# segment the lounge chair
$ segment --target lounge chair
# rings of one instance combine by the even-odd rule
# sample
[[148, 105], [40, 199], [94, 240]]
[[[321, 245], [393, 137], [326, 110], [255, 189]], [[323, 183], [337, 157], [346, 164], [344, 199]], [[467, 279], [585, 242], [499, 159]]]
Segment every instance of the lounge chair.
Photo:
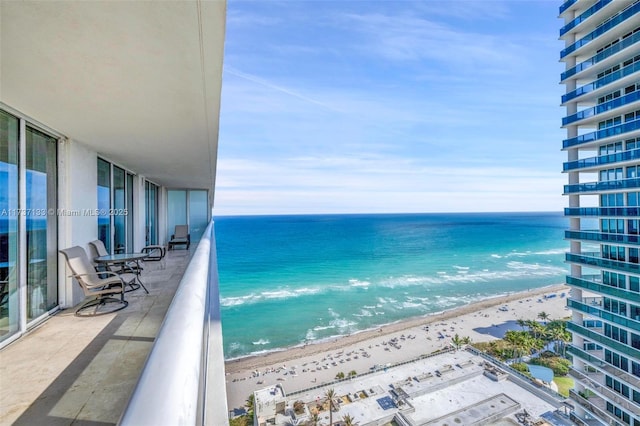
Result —
[[[65, 256], [67, 264], [72, 272], [72, 277], [76, 279], [78, 283], [81, 287], [86, 297], [85, 301], [75, 312], [75, 316], [96, 316], [118, 311], [125, 308], [128, 304], [124, 297], [126, 283], [121, 276], [114, 272], [106, 271], [99, 272], [95, 270], [83, 248], [77, 246], [59, 251]], [[115, 309], [110, 309], [107, 305], [115, 304]], [[119, 299], [111, 296], [120, 295]]]
[[168, 243], [168, 247], [170, 251], [175, 245], [186, 245], [186, 249], [189, 249], [190, 243], [190, 236], [187, 225], [176, 225], [174, 233], [171, 237], [170, 241]]
[[165, 247], [160, 245], [149, 245], [142, 248], [141, 253], [145, 253], [149, 255], [145, 259], [145, 261], [158, 261], [163, 259], [166, 253]]

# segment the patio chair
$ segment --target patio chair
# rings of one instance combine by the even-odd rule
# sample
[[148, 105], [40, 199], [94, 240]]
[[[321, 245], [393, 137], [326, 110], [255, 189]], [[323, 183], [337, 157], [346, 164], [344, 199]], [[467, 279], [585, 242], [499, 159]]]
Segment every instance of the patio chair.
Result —
[[149, 245], [142, 248], [141, 253], [145, 253], [149, 255], [145, 259], [145, 261], [159, 261], [163, 259], [166, 253], [165, 247], [160, 245]]
[[[140, 286], [134, 283], [136, 277], [139, 276], [143, 269], [137, 262], [124, 262], [123, 263], [119, 263], [95, 265], [95, 269], [99, 271], [106, 271], [113, 272], [120, 275], [125, 274], [134, 274], [135, 276], [131, 279], [125, 280], [125, 284], [131, 287], [131, 291], [139, 288]], [[88, 243], [97, 257], [98, 256], [105, 256], [109, 255], [102, 240], [95, 240]]]
[[[121, 276], [114, 272], [107, 271], [99, 272], [95, 270], [83, 248], [77, 246], [59, 251], [65, 256], [67, 264], [73, 276], [81, 287], [85, 295], [86, 299], [76, 311], [75, 316], [96, 316], [118, 311], [125, 308], [128, 304], [124, 297], [126, 283]], [[115, 304], [115, 309], [110, 309], [107, 305]], [[119, 295], [119, 299], [114, 296]]]
[[187, 225], [176, 225], [174, 233], [171, 237], [170, 241], [168, 243], [168, 247], [170, 251], [175, 245], [186, 245], [186, 249], [189, 249], [190, 243], [190, 236]]

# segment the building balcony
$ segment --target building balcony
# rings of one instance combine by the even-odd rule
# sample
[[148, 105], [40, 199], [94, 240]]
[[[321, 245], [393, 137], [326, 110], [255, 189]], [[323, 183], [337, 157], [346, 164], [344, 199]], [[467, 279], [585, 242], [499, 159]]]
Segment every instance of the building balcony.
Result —
[[599, 11], [605, 6], [614, 0], [600, 0], [595, 4], [581, 14], [570, 22], [561, 28], [559, 33], [560, 37], [561, 37], [576, 27], [583, 22], [588, 18], [592, 16]]
[[640, 350], [637, 349], [600, 334], [580, 325], [570, 322], [567, 325], [567, 329], [584, 337], [591, 341], [599, 344], [633, 359], [640, 359]]
[[561, 97], [561, 103], [564, 104], [579, 97], [592, 92], [603, 87], [618, 81], [639, 71], [640, 71], [640, 62], [636, 62], [629, 65], [596, 80], [591, 83], [584, 85], [572, 91], [567, 93]]
[[640, 321], [632, 319], [606, 311], [595, 305], [581, 302], [571, 299], [567, 299], [567, 306], [570, 308], [614, 324], [620, 325], [636, 331], [640, 331]]
[[[221, 333], [215, 334], [216, 344], [209, 344], [209, 353], [199, 350], [194, 341], [185, 346], [184, 335], [195, 334], [202, 340], [205, 319], [193, 318], [183, 313], [176, 317], [175, 312], [180, 295], [199, 296], [208, 289], [205, 284], [198, 293], [193, 286], [209, 282], [210, 297], [217, 299], [217, 265], [207, 246], [208, 238], [203, 238], [197, 248], [171, 250], [160, 262], [145, 261], [141, 278], [150, 293], [146, 295], [141, 289], [126, 293], [127, 307], [115, 313], [89, 318], [74, 317], [74, 308], [63, 310], [0, 351], [0, 375], [5, 383], [12, 383], [0, 390], [0, 424], [116, 424], [126, 410], [129, 416], [122, 418], [121, 424], [140, 424], [140, 417], [133, 416], [135, 409], [141, 411], [146, 424], [178, 424], [176, 413], [180, 412], [182, 420], [204, 415], [195, 411], [198, 400], [198, 381], [207, 374], [212, 392], [207, 399], [208, 408], [218, 414], [209, 416], [210, 421], [197, 424], [223, 424], [227, 418]], [[164, 357], [161, 374], [148, 375], [153, 363], [159, 357]], [[173, 325], [180, 332], [167, 342], [165, 331]], [[212, 371], [204, 371], [199, 367], [203, 357], [208, 360]], [[194, 358], [197, 365], [184, 360], [188, 357]], [[197, 380], [195, 390], [192, 385], [194, 372]], [[206, 267], [202, 267], [202, 256], [206, 257]], [[210, 377], [212, 373], [221, 375], [220, 379]], [[193, 308], [190, 315], [196, 315], [197, 309]], [[167, 343], [172, 347], [170, 351], [165, 350]]]
[[559, 14], [561, 15], [570, 8], [577, 3], [577, 0], [567, 0], [560, 6], [559, 10]]
[[640, 294], [615, 287], [602, 284], [601, 279], [599, 275], [589, 275], [580, 277], [568, 276], [565, 278], [566, 284], [593, 292], [596, 292], [600, 294], [628, 300], [630, 302], [640, 304]]
[[570, 345], [567, 348], [567, 352], [580, 359], [603, 374], [606, 374], [619, 380], [628, 383], [637, 383], [640, 379], [633, 375], [612, 365], [607, 363], [600, 357], [592, 355], [585, 351]]
[[617, 108], [636, 102], [640, 99], [640, 90], [598, 105], [593, 107], [582, 110], [577, 113], [563, 118], [562, 123], [563, 126], [574, 123], [578, 121], [593, 117], [600, 119], [597, 115], [605, 113]]
[[575, 208], [564, 208], [564, 216], [584, 216], [591, 217], [595, 216], [600, 217], [636, 217], [640, 216], [640, 207], [579, 207]]
[[565, 238], [571, 240], [590, 241], [605, 242], [625, 244], [636, 245], [640, 242], [640, 236], [636, 235], [605, 233], [597, 230], [587, 231], [581, 231], [565, 230]]
[[640, 11], [640, 3], [637, 3], [629, 7], [614, 17], [580, 39], [571, 45], [561, 51], [560, 56], [561, 59], [576, 51], [600, 36], [633, 17], [635, 15]]
[[640, 415], [640, 409], [634, 405], [631, 401], [606, 386], [604, 382], [604, 374], [598, 372], [592, 373], [583, 372], [579, 371], [574, 368], [570, 368], [569, 375], [586, 387], [593, 391], [597, 395], [604, 399], [608, 400], [612, 403], [623, 409], [629, 413], [637, 416]]
[[[632, 178], [630, 179], [614, 180], [610, 181], [596, 182], [566, 185], [564, 187], [564, 194], [583, 193], [598, 193], [606, 191], [609, 191], [640, 188], [640, 178]], [[640, 126], [640, 119], [636, 121]]]
[[574, 263], [586, 266], [602, 269], [608, 269], [630, 273], [635, 274], [640, 274], [640, 265], [636, 263], [631, 263], [615, 260], [603, 258], [600, 252], [584, 252], [579, 254], [573, 253], [567, 253], [565, 256], [566, 261], [570, 263]]
[[603, 424], [611, 425], [619, 424], [620, 419], [618, 419], [610, 413], [606, 411], [606, 404], [604, 400], [597, 396], [590, 396], [586, 398], [578, 393], [575, 389], [569, 390], [570, 398], [576, 402], [593, 415]]
[[[632, 150], [626, 151], [600, 156], [587, 158], [579, 160], [563, 163], [563, 171], [582, 170], [592, 168], [597, 168], [629, 161], [640, 160], [640, 149], [636, 149]], [[639, 94], [639, 100], [640, 98], [640, 92], [635, 92]]]
[[561, 82], [580, 73], [605, 60], [619, 53], [629, 47], [640, 41], [640, 33], [636, 33], [631, 36], [607, 48], [588, 59], [561, 73]]

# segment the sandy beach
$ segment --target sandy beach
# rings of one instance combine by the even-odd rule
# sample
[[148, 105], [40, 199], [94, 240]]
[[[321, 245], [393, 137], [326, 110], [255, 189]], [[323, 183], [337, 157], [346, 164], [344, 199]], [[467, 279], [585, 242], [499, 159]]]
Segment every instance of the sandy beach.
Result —
[[551, 319], [567, 318], [571, 312], [565, 307], [569, 289], [566, 285], [555, 285], [488, 299], [437, 314], [417, 317], [347, 336], [340, 337], [319, 343], [229, 361], [225, 362], [228, 404], [229, 409], [241, 408], [247, 398], [254, 390], [278, 383], [282, 384], [287, 394], [333, 381], [339, 372], [347, 376], [350, 372], [363, 373], [369, 371], [373, 366], [399, 363], [445, 348], [451, 344], [451, 339], [456, 333], [461, 337], [470, 337], [473, 343], [494, 340], [514, 326], [517, 319], [535, 319], [542, 310], [549, 314]]

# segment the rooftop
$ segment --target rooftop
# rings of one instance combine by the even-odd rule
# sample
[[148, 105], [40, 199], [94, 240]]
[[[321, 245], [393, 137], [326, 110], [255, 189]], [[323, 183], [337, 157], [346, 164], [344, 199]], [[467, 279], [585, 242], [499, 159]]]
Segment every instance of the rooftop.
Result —
[[[551, 418], [547, 413], [555, 411], [560, 404], [555, 404], [522, 386], [507, 373], [498, 382], [484, 374], [487, 367], [495, 371], [495, 366], [486, 362], [483, 358], [466, 351], [457, 351], [419, 360], [349, 380], [287, 395], [288, 406], [277, 413], [274, 420], [275, 424], [287, 424], [294, 416], [299, 420], [309, 418], [314, 412], [318, 412], [322, 426], [329, 423], [328, 404], [325, 400], [325, 391], [331, 387], [336, 391], [335, 408], [332, 416], [334, 422], [349, 414], [357, 424], [385, 424], [401, 417], [400, 424], [417, 425], [472, 424], [480, 419], [487, 424], [518, 424], [518, 417], [526, 411], [532, 419]], [[301, 400], [306, 406], [304, 413], [293, 413], [293, 404]], [[260, 391], [255, 394], [257, 407], [262, 395]]]

